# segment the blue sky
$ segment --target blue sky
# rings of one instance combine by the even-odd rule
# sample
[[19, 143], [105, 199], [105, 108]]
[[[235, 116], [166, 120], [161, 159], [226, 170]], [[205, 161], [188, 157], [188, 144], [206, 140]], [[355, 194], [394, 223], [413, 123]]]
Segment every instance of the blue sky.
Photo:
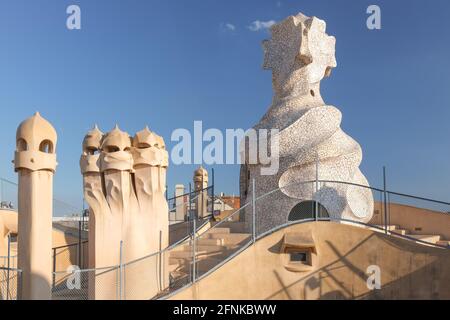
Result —
[[[17, 180], [12, 168], [16, 126], [37, 110], [54, 124], [59, 134], [58, 153], [59, 166], [55, 180], [55, 196], [81, 208], [82, 186], [78, 163], [84, 134], [96, 122], [105, 132], [118, 123], [123, 130], [134, 133], [146, 125], [164, 137], [170, 149], [170, 133], [177, 128], [192, 129], [194, 120], [203, 120], [204, 128], [248, 128], [257, 122], [271, 104], [271, 72], [261, 70], [262, 58], [261, 41], [269, 36], [266, 30], [251, 31], [248, 27], [255, 21], [279, 21], [287, 16], [301, 12], [327, 20], [327, 32], [337, 38], [337, 66], [331, 77], [322, 82], [322, 94], [326, 102], [339, 108], [343, 114], [342, 128], [362, 145], [364, 156], [362, 170], [373, 186], [382, 186], [382, 165], [388, 167], [388, 182], [390, 189], [441, 199], [450, 199], [450, 147], [450, 85], [450, 2], [445, 0], [423, 1], [331, 1], [290, 0], [272, 1], [192, 1], [44, 0], [36, 1], [0, 0], [0, 105], [2, 112], [0, 131], [0, 176], [12, 180]], [[231, 193], [238, 193], [238, 166], [216, 166], [216, 190]], [[194, 166], [171, 166], [168, 173], [168, 185], [190, 182]], [[66, 27], [66, 7], [72, 4], [80, 5], [82, 13], [82, 31], [69, 31]], [[382, 31], [369, 31], [366, 27], [366, 8], [371, 4], [378, 4], [382, 11]]]

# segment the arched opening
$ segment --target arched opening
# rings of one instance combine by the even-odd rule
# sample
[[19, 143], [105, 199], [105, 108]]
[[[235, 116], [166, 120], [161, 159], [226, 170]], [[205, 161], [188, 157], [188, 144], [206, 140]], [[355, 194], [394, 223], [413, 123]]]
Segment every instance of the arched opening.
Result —
[[17, 150], [18, 152], [27, 151], [28, 149], [28, 145], [25, 139], [21, 138], [17, 141]]
[[49, 140], [45, 140], [41, 142], [39, 147], [39, 151], [46, 153], [53, 153], [53, 143]]
[[120, 151], [120, 148], [118, 146], [114, 146], [110, 145], [111, 146], [106, 146], [104, 147], [104, 151], [108, 153], [112, 153]]
[[100, 153], [98, 152], [100, 152], [98, 148], [94, 147], [87, 147], [85, 152], [86, 152], [87, 155], [96, 155]]
[[307, 200], [309, 201], [304, 201], [297, 204], [290, 212], [288, 217], [288, 221], [295, 221], [307, 219], [311, 219], [315, 218], [316, 210], [318, 214], [318, 218], [329, 218], [329, 215], [325, 207], [319, 203], [315, 201]]
[[139, 143], [137, 147], [139, 149], [144, 149], [151, 148], [151, 145], [148, 143]]

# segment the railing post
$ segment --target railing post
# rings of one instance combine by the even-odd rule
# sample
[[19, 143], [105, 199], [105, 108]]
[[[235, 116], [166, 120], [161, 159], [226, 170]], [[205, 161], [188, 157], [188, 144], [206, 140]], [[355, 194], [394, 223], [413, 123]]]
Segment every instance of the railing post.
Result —
[[197, 201], [198, 204], [201, 200], [201, 206], [200, 208], [196, 208], [197, 212], [197, 215], [200, 211], [202, 218], [204, 218], [203, 214], [205, 209], [203, 205], [204, 205], [204, 176], [202, 175], [201, 185], [201, 189], [200, 193], [199, 198]]
[[165, 270], [163, 270], [163, 265], [162, 260], [163, 262], [162, 256], [163, 252], [162, 251], [162, 229], [159, 233], [159, 255], [158, 253], [159, 261], [159, 269], [160, 287], [160, 291], [162, 291], [164, 290], [164, 286], [163, 273]]
[[212, 209], [211, 215], [212, 213], [212, 217], [214, 217], [215, 207], [215, 172], [213, 167], [212, 170], [212, 198], [211, 200], [212, 204], [211, 211]]
[[192, 278], [194, 284], [196, 281], [196, 241], [197, 237], [196, 232], [196, 228], [197, 230], [196, 224], [197, 220], [195, 216], [194, 215], [193, 226], [193, 254], [192, 261], [193, 269], [192, 267], [193, 273]]
[[315, 209], [314, 207], [315, 215], [315, 221], [318, 221], [318, 209], [319, 205], [318, 201], [317, 196], [319, 189], [319, 163], [318, 154], [316, 154], [316, 166], [315, 185], [315, 198], [314, 203]]
[[1, 198], [0, 201], [3, 201], [4, 197], [4, 182], [2, 178], [0, 181], [1, 190], [0, 195]]
[[[78, 245], [78, 265], [81, 269], [82, 267], [81, 263], [82, 257], [81, 249], [82, 243], [82, 222], [81, 220], [77, 223], [79, 224], [79, 228]], [[69, 250], [70, 252], [70, 249]]]
[[11, 252], [10, 248], [11, 242], [11, 237], [9, 233], [8, 236], [8, 246], [7, 250], [8, 254], [7, 253], [8, 258], [7, 265], [7, 281], [6, 292], [7, 290], [6, 298], [7, 302], [9, 300], [9, 296], [10, 280], [10, 266]]
[[119, 300], [122, 300], [122, 296], [123, 286], [122, 288], [123, 282], [123, 240], [121, 240], [120, 243], [120, 253], [119, 260], [120, 258], [119, 265], [119, 282], [118, 286], [119, 292]]
[[390, 194], [388, 190], [387, 192], [387, 221], [388, 225], [391, 225], [391, 221], [390, 208], [391, 207], [390, 204], [391, 203], [390, 200]]
[[17, 277], [18, 275], [17, 284], [17, 291], [16, 296], [17, 294], [16, 300], [22, 300], [22, 279], [23, 273], [22, 275], [22, 270], [17, 269]]
[[383, 166], [383, 185], [384, 203], [384, 214], [385, 234], [388, 234], [388, 230], [387, 213], [387, 192], [386, 173], [386, 168], [387, 167]]
[[188, 211], [189, 209], [188, 215], [189, 219], [192, 219], [192, 186], [190, 182], [189, 185], [189, 204]]
[[56, 284], [56, 248], [53, 248], [53, 265], [52, 282], [52, 287], [54, 288]]
[[257, 242], [256, 241], [256, 192], [255, 187], [256, 185], [255, 180], [253, 177], [252, 184], [252, 235], [253, 243]]

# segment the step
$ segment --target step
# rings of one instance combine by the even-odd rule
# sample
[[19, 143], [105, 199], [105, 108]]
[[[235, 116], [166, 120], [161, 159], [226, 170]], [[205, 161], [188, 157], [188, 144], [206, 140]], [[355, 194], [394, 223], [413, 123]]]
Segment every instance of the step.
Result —
[[206, 258], [208, 259], [199, 260], [196, 264], [196, 266], [197, 274], [200, 275], [203, 273], [210, 271], [213, 268], [219, 264], [224, 261], [224, 259], [210, 258]]
[[408, 235], [408, 236], [418, 240], [435, 244], [440, 241], [440, 238], [442, 238], [438, 235]]
[[211, 245], [212, 246], [219, 245], [223, 245], [224, 241], [221, 239], [212, 239], [201, 236], [197, 241], [197, 245], [200, 246], [207, 246]]
[[207, 235], [209, 239], [221, 239], [224, 241], [223, 245], [235, 245], [239, 244], [244, 243], [249, 240], [250, 240], [251, 236], [250, 234], [244, 233], [232, 233], [230, 234], [209, 234]]
[[390, 231], [395, 234], [406, 235], [410, 232], [409, 231], [404, 229], [398, 229]]
[[[190, 263], [193, 259], [193, 255], [192, 251], [180, 251], [173, 255], [171, 254], [169, 258], [169, 270], [171, 270], [170, 266], [175, 266], [182, 267], [186, 265], [186, 263]], [[197, 261], [208, 259], [212, 257], [221, 259], [225, 258], [229, 255], [228, 251], [210, 252], [208, 253], [204, 251], [197, 251], [196, 258]]]
[[450, 241], [446, 240], [441, 240], [436, 243], [437, 244], [441, 246], [450, 246]]
[[166, 266], [166, 270], [167, 270], [169, 274], [176, 272], [180, 272], [179, 267], [180, 267], [178, 263], [170, 264], [170, 263]]
[[[186, 251], [181, 251], [171, 252], [169, 257], [171, 258], [169, 259], [187, 259], [192, 257], [192, 251], [184, 250]], [[208, 253], [205, 251], [201, 251], [197, 250], [197, 254], [200, 255], [204, 255]]]
[[181, 271], [175, 271], [170, 273], [172, 287], [178, 287], [183, 285], [189, 283], [190, 279], [190, 275], [185, 272]]
[[229, 222], [228, 221], [220, 223], [220, 227], [223, 228], [229, 228], [231, 231], [231, 233], [245, 233], [249, 230], [246, 230], [246, 226], [245, 222]]
[[[206, 272], [210, 270], [217, 265], [222, 262], [225, 261], [225, 258], [207, 257], [204, 258], [199, 260], [196, 260], [196, 267], [197, 273], [201, 273]], [[177, 271], [177, 274], [180, 275], [183, 273], [187, 274], [188, 272], [192, 272], [193, 268], [191, 259], [185, 259], [179, 266], [183, 266], [185, 271]]]
[[[217, 251], [216, 252], [204, 253], [197, 253], [196, 256], [196, 260], [200, 261], [203, 260], [211, 258], [220, 259], [225, 259], [231, 255], [231, 253], [235, 250], [233, 247], [233, 249]], [[169, 264], [173, 265], [174, 264], [179, 264], [179, 265], [187, 262], [191, 262], [193, 260], [193, 256], [192, 252], [185, 252], [188, 254], [184, 256], [169, 257]]]
[[[197, 245], [196, 248], [197, 251], [201, 252], [205, 252], [208, 254], [216, 252], [221, 252], [227, 250], [227, 248], [226, 246], [218, 245]], [[184, 250], [187, 251], [192, 252], [193, 249], [192, 246], [184, 246]]]
[[213, 234], [211, 233], [218, 234], [230, 234], [231, 232], [230, 228], [216, 227], [218, 228], [212, 228], [206, 231], [207, 234]]
[[[388, 231], [393, 231], [399, 228], [399, 226], [395, 225], [388, 225], [387, 228]], [[384, 225], [377, 225], [375, 226], [384, 230], [386, 229], [386, 226]]]
[[181, 271], [172, 271], [174, 272], [170, 272], [170, 277], [173, 279], [177, 279], [182, 278], [187, 276], [187, 274], [185, 272]]

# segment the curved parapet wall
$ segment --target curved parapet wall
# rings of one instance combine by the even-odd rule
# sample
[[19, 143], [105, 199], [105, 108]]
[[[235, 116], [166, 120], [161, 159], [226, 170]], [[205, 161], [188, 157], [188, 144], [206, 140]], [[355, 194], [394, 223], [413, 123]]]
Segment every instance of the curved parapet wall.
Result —
[[8, 234], [18, 234], [18, 217], [16, 211], [10, 210], [0, 209], [0, 257], [5, 257], [8, 253]]
[[[438, 235], [442, 237], [442, 239], [450, 239], [450, 213], [422, 208], [414, 206], [390, 202], [388, 205], [388, 217], [389, 225], [398, 226], [412, 232], [417, 235]], [[375, 202], [374, 209], [374, 215], [369, 224], [374, 225], [384, 225], [383, 203]]]
[[[254, 129], [275, 129], [279, 132], [267, 140], [279, 144], [279, 171], [274, 175], [262, 176], [261, 169], [267, 165], [250, 163], [248, 156], [251, 153], [247, 145], [245, 156], [246, 164], [241, 167], [241, 193], [243, 205], [250, 201], [252, 191], [251, 180], [256, 179], [256, 197], [278, 188], [282, 188], [281, 192], [260, 201], [260, 215], [257, 222], [258, 232], [263, 232], [286, 222], [289, 212], [300, 202], [313, 200], [325, 207], [330, 217], [366, 222], [371, 219], [373, 212], [373, 197], [370, 190], [345, 184], [322, 183], [318, 188], [314, 185], [291, 185], [296, 181], [324, 180], [345, 182], [368, 186], [368, 182], [359, 169], [362, 159], [362, 150], [358, 143], [341, 130], [342, 113], [335, 107], [325, 104], [320, 93], [320, 83], [323, 78], [330, 76], [332, 69], [336, 67], [335, 50], [336, 39], [326, 33], [326, 23], [315, 17], [310, 18], [298, 13], [298, 16], [291, 16], [271, 28], [272, 39], [263, 42], [265, 55], [264, 68], [272, 70], [274, 97], [270, 108]], [[261, 138], [258, 145], [261, 153], [262, 144]]]
[[[450, 250], [441, 249], [420, 245], [407, 240], [391, 237], [378, 232], [348, 225], [330, 222], [310, 222], [290, 226], [280, 230], [260, 240], [220, 268], [188, 288], [170, 298], [176, 300], [211, 300], [306, 300], [329, 299], [450, 299]], [[302, 238], [291, 236], [309, 234], [312, 243], [306, 246], [312, 246], [315, 257], [313, 266], [309, 269], [297, 270], [289, 264], [284, 248]], [[368, 271], [373, 272], [374, 268], [379, 267], [382, 287], [378, 290], [370, 290], [367, 284], [370, 275]]]

